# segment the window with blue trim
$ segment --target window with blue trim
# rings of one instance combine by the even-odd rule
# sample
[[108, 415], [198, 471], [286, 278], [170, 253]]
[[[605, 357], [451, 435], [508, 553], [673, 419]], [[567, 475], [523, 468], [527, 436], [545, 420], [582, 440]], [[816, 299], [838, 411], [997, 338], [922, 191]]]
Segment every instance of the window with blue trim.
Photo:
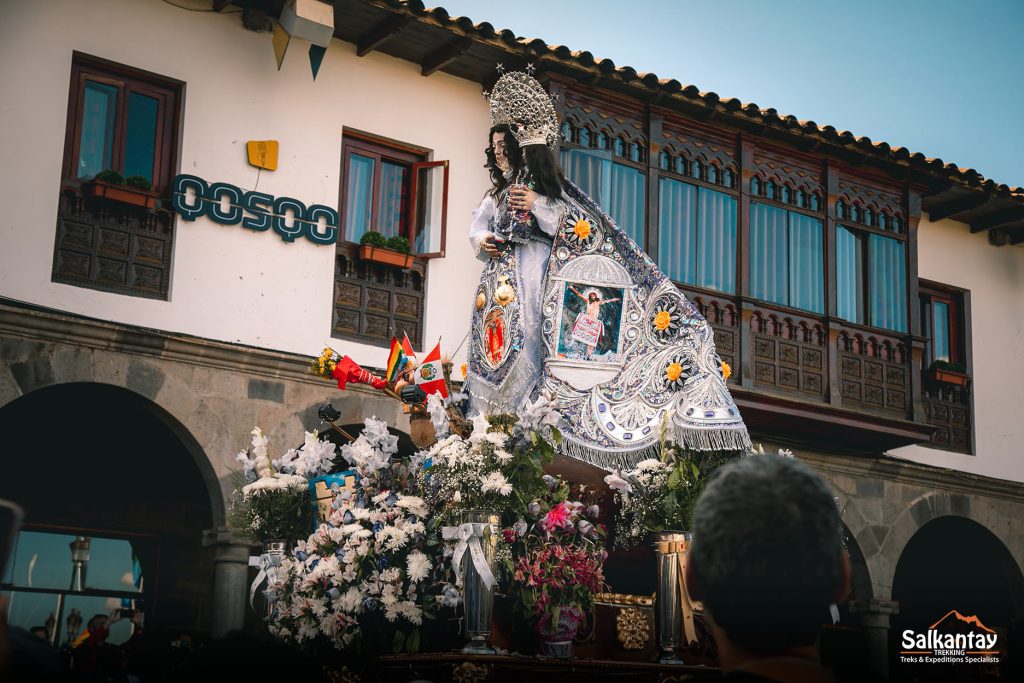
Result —
[[[576, 184], [589, 196], [596, 201], [637, 244], [644, 248], [644, 229], [646, 213], [646, 171], [614, 160], [614, 152], [591, 149], [572, 148], [560, 150], [560, 165], [567, 178]], [[627, 158], [640, 158], [639, 146], [616, 140], [616, 148]]]
[[845, 225], [836, 225], [836, 270], [837, 316], [854, 323], [867, 324], [896, 332], [906, 332], [908, 328], [907, 313], [907, 286], [905, 244], [902, 240], [864, 231], [859, 231]]
[[750, 221], [750, 294], [761, 300], [817, 313], [824, 313], [823, 225], [821, 220], [801, 213], [752, 201]]
[[675, 281], [728, 293], [735, 292], [736, 268], [736, 199], [730, 195], [670, 178], [661, 178], [659, 184], [659, 224], [658, 259], [660, 268]]

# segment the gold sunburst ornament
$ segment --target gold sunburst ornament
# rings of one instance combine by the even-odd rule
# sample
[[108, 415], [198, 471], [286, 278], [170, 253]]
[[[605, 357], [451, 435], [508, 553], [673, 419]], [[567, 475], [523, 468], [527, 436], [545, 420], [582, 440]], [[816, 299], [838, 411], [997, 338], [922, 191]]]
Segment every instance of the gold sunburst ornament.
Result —
[[692, 367], [688, 359], [681, 355], [676, 355], [670, 359], [664, 368], [663, 373], [663, 378], [666, 388], [676, 390], [682, 389], [686, 381], [690, 376], [692, 372]]
[[660, 305], [656, 306], [656, 312], [651, 320], [651, 326], [653, 334], [660, 340], [667, 340], [675, 337], [678, 333], [681, 327], [680, 323], [681, 317], [679, 308], [674, 302], [668, 301], [663, 301]]
[[566, 215], [561, 231], [561, 235], [568, 244], [579, 247], [584, 247], [590, 243], [595, 237], [595, 227], [589, 217], [579, 211]]
[[496, 289], [494, 295], [494, 301], [501, 306], [505, 306], [512, 302], [515, 298], [515, 290], [508, 282], [508, 276], [503, 276], [499, 277], [500, 284]]

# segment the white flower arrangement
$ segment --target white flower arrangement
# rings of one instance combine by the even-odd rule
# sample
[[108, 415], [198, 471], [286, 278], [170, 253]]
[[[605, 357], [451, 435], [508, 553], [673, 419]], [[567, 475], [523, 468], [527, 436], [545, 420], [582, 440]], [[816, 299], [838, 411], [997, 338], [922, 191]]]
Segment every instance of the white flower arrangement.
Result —
[[458, 435], [450, 435], [432, 446], [426, 455], [431, 464], [426, 472], [430, 479], [430, 503], [450, 521], [454, 521], [452, 513], [458, 510], [475, 508], [493, 510], [500, 512], [508, 510], [514, 505], [513, 486], [508, 477], [513, 465], [514, 456], [505, 448], [510, 439], [506, 434], [488, 431], [489, 424], [484, 416], [478, 415], [473, 421], [473, 432], [465, 439]]
[[330, 518], [318, 530], [296, 546], [293, 557], [284, 560], [276, 581], [269, 584], [266, 592], [274, 607], [267, 623], [272, 635], [303, 647], [322, 640], [341, 650], [374, 649], [385, 643], [396, 651], [416, 652], [420, 642], [419, 626], [437, 607], [442, 588], [434, 579], [439, 563], [427, 554], [427, 527], [430, 511], [426, 501], [406, 486], [415, 484], [404, 463], [393, 458], [397, 448], [397, 438], [388, 431], [386, 423], [370, 418], [358, 440], [342, 448], [342, 453], [355, 467], [360, 476], [358, 492], [345, 498], [338, 494]]
[[297, 538], [308, 533], [311, 521], [311, 506], [308, 496], [308, 480], [332, 469], [335, 450], [334, 443], [320, 440], [317, 432], [305, 432], [304, 445], [297, 449], [288, 449], [280, 458], [272, 459], [269, 454], [269, 439], [258, 425], [251, 432], [252, 437], [250, 450], [239, 452], [235, 460], [243, 465], [243, 476], [247, 483], [237, 491], [232, 505], [231, 520], [233, 525], [257, 540]]

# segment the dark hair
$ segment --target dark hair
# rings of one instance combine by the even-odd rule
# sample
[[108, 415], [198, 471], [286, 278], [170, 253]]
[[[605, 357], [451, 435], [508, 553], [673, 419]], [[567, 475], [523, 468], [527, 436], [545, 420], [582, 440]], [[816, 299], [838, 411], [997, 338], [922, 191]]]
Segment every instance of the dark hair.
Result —
[[100, 619], [108, 619], [109, 615], [101, 613], [97, 613], [87, 621], [87, 628], [93, 628], [96, 621]]
[[509, 126], [505, 124], [492, 126], [488, 135], [488, 144], [485, 150], [487, 161], [485, 165], [489, 172], [492, 183], [491, 195], [496, 197], [508, 186], [509, 182], [505, 177], [503, 171], [498, 167], [493, 147], [493, 137], [495, 133], [503, 133], [505, 143], [505, 153], [514, 174], [522, 168], [523, 160], [521, 149]]
[[560, 199], [562, 195], [562, 184], [564, 177], [557, 163], [551, 150], [545, 145], [530, 145], [523, 148], [523, 155], [533, 183], [533, 189], [538, 193], [552, 199]]
[[488, 170], [492, 181], [491, 195], [496, 197], [508, 186], [509, 182], [497, 164], [492, 144], [494, 133], [502, 133], [504, 137], [506, 155], [512, 171], [512, 177], [516, 176], [525, 164], [529, 170], [534, 190], [540, 194], [553, 199], [561, 199], [562, 192], [561, 188], [564, 177], [550, 149], [544, 145], [532, 145], [521, 147], [506, 123], [491, 127], [488, 136], [488, 145], [485, 151], [487, 160], [485, 166]]
[[841, 520], [832, 494], [821, 478], [806, 466], [790, 458], [771, 455], [751, 455], [721, 468], [709, 483], [697, 502], [693, 520], [693, 539], [690, 555], [698, 596], [715, 621], [735, 644], [758, 655], [779, 653], [799, 645], [813, 644], [842, 580]]

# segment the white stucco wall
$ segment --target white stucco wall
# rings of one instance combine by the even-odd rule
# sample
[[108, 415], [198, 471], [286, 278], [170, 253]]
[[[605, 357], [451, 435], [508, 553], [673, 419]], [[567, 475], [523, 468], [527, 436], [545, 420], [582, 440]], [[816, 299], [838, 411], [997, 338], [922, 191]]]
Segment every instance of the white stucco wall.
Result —
[[1024, 480], [1024, 419], [1020, 416], [1024, 401], [1024, 365], [1019, 357], [1024, 345], [1024, 249], [1008, 246], [998, 248], [990, 245], [986, 234], [972, 234], [965, 224], [948, 219], [930, 223], [925, 214], [919, 225], [919, 274], [921, 278], [970, 290], [972, 352], [967, 367], [972, 380], [975, 439], [975, 455], [965, 455], [919, 446], [913, 446], [892, 450], [893, 455], [921, 463], [1020, 482]]
[[[258, 172], [245, 161], [246, 140], [277, 139], [281, 144], [278, 170], [260, 175], [259, 191], [338, 208], [343, 127], [349, 127], [433, 150], [432, 159], [450, 161], [447, 257], [429, 262], [424, 344], [443, 336], [445, 350], [452, 351], [465, 334], [480, 264], [472, 257], [465, 237], [471, 213], [489, 184], [482, 165], [489, 118], [479, 85], [441, 73], [423, 78], [417, 65], [375, 52], [358, 59], [354, 45], [335, 40], [328, 50], [316, 81], [312, 81], [305, 42], [294, 41], [278, 73], [269, 34], [246, 31], [233, 7], [224, 14], [187, 11], [157, 0], [45, 0], [44, 2], [0, 2], [0, 88], [9, 95], [0, 99], [0, 146], [7, 160], [0, 174], [0, 296], [102, 319], [314, 356], [330, 340], [334, 246], [317, 246], [303, 239], [287, 244], [271, 231], [256, 233], [237, 226], [220, 226], [203, 217], [192, 223], [177, 219], [169, 300], [165, 302], [108, 293], [51, 282], [57, 203], [64, 143], [71, 61], [75, 50], [186, 82], [179, 171], [253, 190]], [[336, 340], [332, 345], [368, 365], [384, 365], [387, 350]]]

